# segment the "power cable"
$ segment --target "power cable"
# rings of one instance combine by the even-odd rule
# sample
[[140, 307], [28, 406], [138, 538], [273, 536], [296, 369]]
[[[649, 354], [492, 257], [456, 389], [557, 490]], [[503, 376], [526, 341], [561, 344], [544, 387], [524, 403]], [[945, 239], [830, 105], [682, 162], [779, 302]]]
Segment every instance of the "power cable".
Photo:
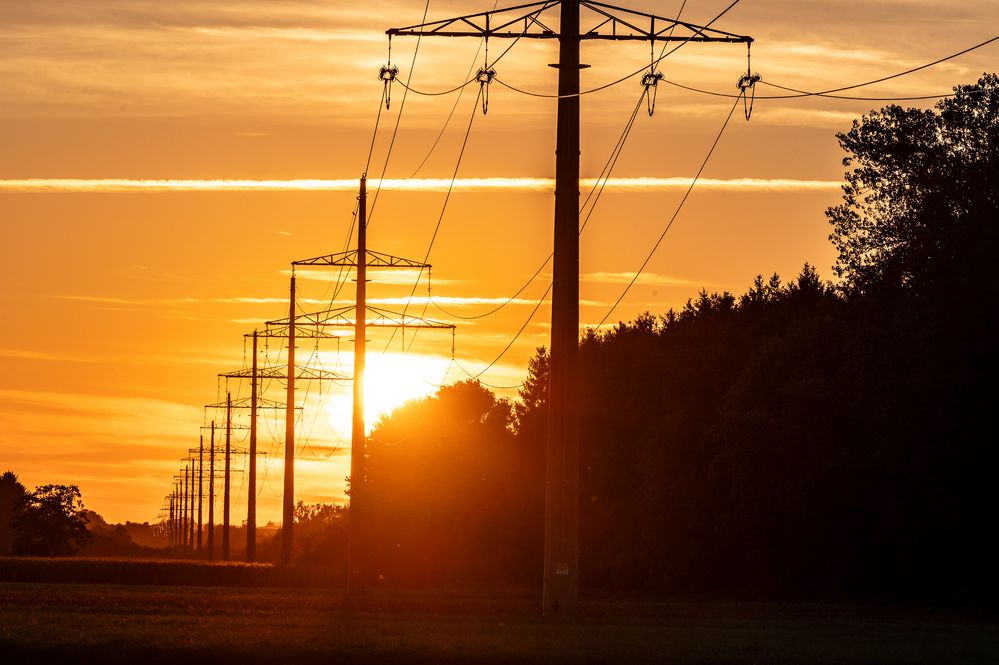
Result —
[[[456, 162], [444, 200], [442, 207], [422, 263], [426, 264], [429, 259], [444, 218], [449, 202], [457, 175], [465, 152], [470, 134], [478, 109], [478, 104], [481, 97], [481, 87], [478, 95], [477, 94]], [[403, 318], [411, 305], [425, 268], [420, 266], [415, 282], [402, 312]], [[395, 337], [398, 328], [394, 328], [382, 354], [386, 353]]]
[[[470, 77], [463, 83], [452, 88], [440, 91], [423, 91], [413, 88], [408, 83], [398, 82], [408, 91], [421, 96], [444, 96], [461, 90], [472, 83], [477, 82], [477, 77]], [[517, 43], [527, 32], [530, 26], [529, 20], [525, 25], [525, 29], [518, 35], [513, 40], [492, 63], [487, 62], [487, 66], [494, 66], [504, 58]], [[535, 17], [557, 3], [553, 2], [547, 4], [532, 14], [526, 15]], [[497, 1], [494, 5], [494, 10], [498, 3]]]
[[[999, 40], [999, 35], [992, 38], [957, 52], [922, 65], [869, 81], [816, 92], [811, 92], [760, 80], [765, 85], [794, 93], [787, 95], [757, 95], [756, 99], [772, 100], [801, 98], [810, 96], [859, 101], [914, 101], [952, 97], [956, 93], [948, 93], [933, 95], [888, 97], [863, 97], [832, 94], [869, 86], [905, 76], [934, 66], [981, 48]], [[726, 98], [741, 98], [741, 94], [726, 93], [706, 90], [664, 79], [666, 83], [682, 89], [697, 93]]]
[[455, 359], [455, 365], [471, 378], [477, 380], [500, 360], [519, 338], [531, 321], [552, 290], [553, 284], [550, 283], [546, 291], [538, 301], [534, 308], [527, 319], [515, 335], [499, 354], [484, 368], [480, 372], [473, 374], [467, 370]]
[[[626, 142], [648, 90], [644, 89], [622, 132], [597, 178], [580, 207], [580, 215], [585, 210], [592, 197], [597, 194], [579, 230], [580, 235], [586, 227], [592, 214], [609, 179]], [[554, 257], [554, 253], [550, 253], [545, 260], [528, 280], [512, 295], [503, 302], [489, 311], [472, 316], [465, 316], [449, 311], [430, 297], [429, 301], [436, 307], [447, 315], [462, 320], [476, 320], [490, 316], [501, 310], [515, 300], [539, 275]]]
[[720, 140], [739, 102], [738, 98], [732, 106], [701, 165], [671, 217], [651, 250], [628, 284], [608, 311], [597, 325], [597, 330], [604, 324], [635, 283], [650, 261], [678, 216], [694, 187], [698, 181]]
[[[566, 95], [538, 93], [518, 88], [505, 82], [498, 77], [494, 79], [503, 86], [521, 94], [534, 97], [554, 99], [563, 99], [583, 96], [601, 91], [617, 85], [645, 72], [648, 67], [644, 66], [639, 69], [618, 79], [594, 88]], [[683, 41], [675, 47], [651, 62], [648, 68], [653, 68], [663, 60], [684, 46], [689, 41]], [[709, 22], [701, 27], [708, 28], [738, 4], [742, 0], [735, 0]]]
[[[376, 187], [371, 205], [367, 212], [366, 223], [370, 225], [385, 176], [397, 136], [408, 94], [408, 88], [405, 87], [388, 148], [386, 153], [380, 178]], [[418, 35], [414, 49], [409, 72], [407, 78], [407, 82], [411, 80], [415, 69], [415, 65], [421, 42], [421, 35]], [[426, 0], [425, 6], [421, 23], [425, 23], [429, 8], [430, 0]], [[364, 260], [364, 257], [359, 257], [359, 260]]]

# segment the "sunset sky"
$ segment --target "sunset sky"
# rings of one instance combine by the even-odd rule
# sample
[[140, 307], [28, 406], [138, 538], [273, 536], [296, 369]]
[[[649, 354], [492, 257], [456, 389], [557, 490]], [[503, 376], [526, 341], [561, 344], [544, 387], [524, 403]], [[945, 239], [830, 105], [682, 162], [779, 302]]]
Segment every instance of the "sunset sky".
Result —
[[[11, 468], [29, 488], [46, 483], [78, 483], [88, 506], [112, 521], [154, 521], [179, 465], [213, 415], [202, 407], [225, 399], [218, 373], [239, 368], [248, 356], [243, 336], [269, 319], [286, 317], [290, 261], [343, 250], [382, 95], [377, 72], [388, 56], [385, 29], [421, 22], [424, 2], [290, 1], [0, 0], [0, 210], [3, 325], [0, 332], [0, 472]], [[506, 307], [490, 317], [462, 322], [507, 300], [552, 252], [555, 100], [522, 95], [493, 82], [488, 115], [475, 110], [477, 86], [445, 96], [407, 95], [384, 186], [370, 216], [369, 247], [420, 261], [426, 254], [470, 119], [467, 145], [431, 256], [430, 305], [425, 275], [408, 312], [459, 325], [454, 336], [439, 332], [370, 335], [370, 415], [485, 369], [515, 337], [551, 281], [549, 267]], [[750, 123], [738, 109], [692, 194], [649, 266], [608, 322], [678, 307], [701, 289], [743, 291], [758, 272], [792, 278], [807, 260], [829, 279], [834, 258], [823, 210], [839, 200], [843, 167], [835, 133], [883, 102], [806, 98], [757, 101]], [[880, 78], [962, 50], [999, 34], [999, 0], [907, 1], [743, 0], [712, 27], [754, 37], [752, 68], [771, 83], [819, 91]], [[732, 100], [694, 93], [661, 83], [653, 118], [642, 109], [610, 182], [581, 238], [581, 324], [595, 325], [605, 315], [661, 233], [731, 108]], [[302, 386], [297, 497], [307, 501], [342, 501], [349, 460], [349, 384]], [[424, 39], [411, 69], [416, 38], [394, 38], [392, 60], [421, 92], [454, 88], [482, 64], [478, 39]], [[597, 177], [642, 91], [639, 77], [582, 98], [582, 178]], [[669, 81], [731, 94], [747, 63], [743, 45], [690, 43], [659, 66]], [[999, 41], [949, 62], [849, 94], [878, 97], [940, 95], [997, 68]], [[556, 41], [523, 39], [496, 67], [500, 79], [522, 89], [551, 95], [555, 89]], [[649, 64], [648, 44], [584, 42], [582, 88], [594, 88]], [[516, 386], [535, 347], [548, 344], [549, 308], [544, 303], [511, 348], [480, 377], [487, 385]], [[282, 418], [268, 412], [261, 438], [261, 522], [279, 518], [280, 496]], [[415, 272], [375, 272], [368, 294], [378, 307], [401, 309], [410, 298]], [[298, 356], [350, 373], [352, 344], [346, 330], [340, 344], [301, 342]], [[382, 109], [369, 177], [379, 179], [405, 91], [396, 84], [390, 110]], [[300, 294], [306, 311], [329, 306], [331, 273], [299, 271]], [[431, 1], [427, 20], [493, 8], [492, 0]], [[682, 18], [703, 25], [729, 5], [731, 0], [689, 0]], [[682, 1], [628, 0], [631, 8], [675, 17]], [[266, 357], [278, 363], [281, 345], [271, 342]], [[351, 304], [350, 281], [335, 304]], [[232, 394], [245, 397], [249, 387], [231, 382]], [[245, 488], [234, 514], [245, 518]], [[284, 400], [276, 381], [265, 396]], [[510, 43], [493, 39], [493, 58]], [[454, 107], [443, 137], [423, 163]], [[779, 92], [760, 84], [759, 96]]]

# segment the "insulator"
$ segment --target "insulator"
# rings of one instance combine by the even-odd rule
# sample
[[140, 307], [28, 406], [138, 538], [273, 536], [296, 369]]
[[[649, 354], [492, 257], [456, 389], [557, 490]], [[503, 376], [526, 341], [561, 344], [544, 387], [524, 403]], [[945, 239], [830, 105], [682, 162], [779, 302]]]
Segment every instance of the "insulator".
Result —
[[757, 73], [753, 75], [748, 72], [741, 76], [736, 86], [740, 91], [744, 104], [744, 115], [746, 120], [749, 121], [752, 114], [755, 97], [755, 84], [761, 81], [762, 77]]
[[762, 80], [762, 76], [757, 73], [755, 74], [751, 74], [747, 73], [741, 76], [737, 83], [737, 88], [741, 91], [746, 91], [746, 90], [754, 87], [756, 83]]
[[399, 70], [397, 66], [389, 64], [381, 67], [378, 74], [380, 80], [383, 81], [384, 87], [385, 108], [389, 110], [391, 99], [391, 84], [396, 80]]
[[496, 76], [496, 71], [492, 68], [480, 68], [476, 74], [475, 80], [480, 83], [480, 95], [482, 99], [482, 110], [484, 115], [488, 113], [489, 91], [489, 85]]
[[381, 81], [391, 82], [395, 80], [399, 72], [398, 67], [393, 65], [384, 65], [380, 68], [378, 76]]
[[654, 115], [658, 84], [659, 81], [664, 80], [664, 75], [658, 71], [654, 72], [650, 71], [643, 76], [642, 83], [646, 90], [647, 109], [650, 117]]

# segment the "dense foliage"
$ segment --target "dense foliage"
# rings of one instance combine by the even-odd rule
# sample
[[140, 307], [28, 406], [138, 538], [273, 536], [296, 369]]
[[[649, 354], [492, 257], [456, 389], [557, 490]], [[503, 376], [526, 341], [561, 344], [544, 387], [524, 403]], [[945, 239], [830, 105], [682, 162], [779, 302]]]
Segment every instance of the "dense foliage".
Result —
[[88, 520], [78, 487], [74, 485], [50, 485], [39, 486], [32, 492], [26, 492], [17, 506], [11, 521], [14, 535], [13, 542], [13, 553], [17, 555], [40, 556], [65, 556], [73, 554], [92, 541], [93, 537], [87, 528]]
[[[792, 282], [760, 278], [742, 295], [703, 292], [680, 310], [589, 333], [581, 341], [581, 566], [583, 586], [622, 590], [796, 596], [989, 597], [999, 590], [998, 492], [991, 476], [998, 460], [990, 435], [991, 378], [997, 375], [995, 269], [999, 205], [999, 79], [990, 74], [929, 111], [888, 107], [865, 117], [839, 139], [849, 155], [843, 205], [829, 210], [841, 281], [834, 288], [807, 264]], [[536, 582], [540, 574], [548, 355], [542, 348], [531, 362], [520, 401], [511, 407], [474, 382], [445, 388], [436, 396], [407, 406], [383, 420], [373, 436], [369, 484], [379, 531], [374, 561], [385, 576], [400, 582], [479, 582], [499, 578]]]
[[894, 104], [854, 122], [851, 131], [837, 136], [848, 155], [844, 202], [826, 213], [834, 227], [830, 239], [840, 254], [836, 272], [854, 289], [869, 291], [907, 287], [920, 291], [997, 287], [996, 272], [991, 268], [999, 245], [999, 231], [995, 214], [999, 204], [999, 76], [986, 74], [975, 84], [956, 87], [954, 96], [941, 101], [935, 110], [905, 109]]

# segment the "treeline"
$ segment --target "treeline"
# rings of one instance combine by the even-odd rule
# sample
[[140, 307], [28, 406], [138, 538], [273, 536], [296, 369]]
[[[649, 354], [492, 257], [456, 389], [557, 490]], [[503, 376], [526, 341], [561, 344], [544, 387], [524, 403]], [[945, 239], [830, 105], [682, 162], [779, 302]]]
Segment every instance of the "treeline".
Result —
[[[992, 388], [997, 376], [995, 259], [999, 243], [999, 78], [989, 74], [929, 111], [890, 106], [866, 116], [838, 138], [848, 155], [844, 203], [827, 211], [838, 256], [835, 288], [808, 265], [789, 283], [760, 277], [743, 295], [703, 292], [683, 308], [584, 335], [578, 393], [581, 418], [581, 581], [584, 587], [627, 591], [816, 597], [865, 596], [989, 599], [998, 591], [999, 528]], [[436, 396], [409, 404], [379, 422], [370, 443], [368, 488], [374, 548], [369, 562], [387, 582], [402, 584], [540, 582], [548, 354], [539, 349], [517, 404], [505, 402], [474, 381], [443, 388]]]

